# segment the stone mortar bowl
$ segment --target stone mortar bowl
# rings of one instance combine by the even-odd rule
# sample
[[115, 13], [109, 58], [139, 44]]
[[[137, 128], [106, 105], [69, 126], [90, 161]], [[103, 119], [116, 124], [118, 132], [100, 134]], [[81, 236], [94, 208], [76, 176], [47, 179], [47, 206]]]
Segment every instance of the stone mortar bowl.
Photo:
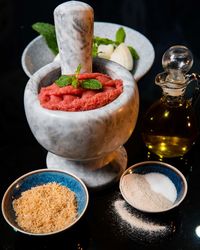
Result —
[[42, 107], [39, 102], [38, 94], [41, 87], [49, 85], [59, 78], [61, 71], [60, 66], [58, 62], [54, 62], [44, 67], [35, 73], [28, 82], [25, 89], [24, 98], [25, 111], [28, 122], [32, 132], [39, 143], [49, 152], [47, 156], [47, 167], [53, 169], [60, 169], [69, 171], [81, 178], [85, 182], [88, 187], [98, 187], [109, 183], [114, 179], [119, 178], [121, 174], [126, 168], [127, 160], [126, 151], [122, 145], [129, 139], [135, 127], [138, 115], [139, 105], [139, 95], [137, 85], [131, 73], [123, 67], [113, 62], [104, 59], [96, 58], [93, 61], [93, 72], [101, 72], [109, 75], [114, 79], [121, 79], [123, 82], [123, 93], [115, 100], [103, 107], [89, 111], [71, 112], [49, 110]]

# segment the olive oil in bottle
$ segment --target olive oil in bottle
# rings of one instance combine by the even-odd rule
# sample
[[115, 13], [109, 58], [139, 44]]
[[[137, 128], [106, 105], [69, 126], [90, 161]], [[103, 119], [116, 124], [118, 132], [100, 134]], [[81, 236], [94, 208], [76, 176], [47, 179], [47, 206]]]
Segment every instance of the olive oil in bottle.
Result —
[[166, 158], [181, 157], [188, 152], [194, 143], [198, 135], [198, 131], [196, 119], [192, 105], [192, 100], [186, 99], [185, 94], [186, 87], [191, 81], [200, 79], [197, 74], [186, 75], [192, 65], [193, 61], [191, 52], [185, 46], [174, 46], [167, 50], [163, 56], [162, 62], [165, 72], [157, 75], [155, 80], [156, 84], [163, 88], [163, 96], [150, 107], [144, 116], [142, 123], [142, 137], [149, 151], [155, 154], [161, 158]]

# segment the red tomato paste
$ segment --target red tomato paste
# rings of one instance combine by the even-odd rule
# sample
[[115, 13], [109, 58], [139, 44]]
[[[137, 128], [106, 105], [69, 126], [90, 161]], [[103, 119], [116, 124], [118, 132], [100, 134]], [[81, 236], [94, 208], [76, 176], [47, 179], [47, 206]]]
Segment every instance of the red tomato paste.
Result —
[[123, 89], [123, 85], [121, 80], [113, 80], [107, 75], [99, 73], [86, 73], [77, 75], [79, 81], [87, 79], [95, 79], [101, 82], [103, 88], [99, 90], [91, 90], [80, 88], [76, 88], [70, 85], [63, 87], [58, 86], [54, 83], [51, 85], [46, 87], [42, 87], [40, 91], [39, 96], [40, 103], [43, 107], [51, 110], [72, 111], [84, 111], [99, 108], [111, 102], [115, 99], [122, 93]]

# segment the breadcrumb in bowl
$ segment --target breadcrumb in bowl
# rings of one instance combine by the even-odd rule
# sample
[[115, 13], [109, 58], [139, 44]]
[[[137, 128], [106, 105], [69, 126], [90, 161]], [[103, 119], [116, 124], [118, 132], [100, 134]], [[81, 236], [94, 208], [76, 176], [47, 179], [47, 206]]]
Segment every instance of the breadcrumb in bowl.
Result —
[[87, 189], [84, 183], [80, 179], [73, 175], [59, 170], [40, 169], [26, 174], [20, 177], [9, 186], [4, 195], [2, 201], [2, 212], [5, 219], [10, 226], [15, 230], [25, 234], [42, 236], [43, 235], [48, 235], [58, 233], [67, 229], [76, 223], [83, 215], [88, 205], [89, 197]]

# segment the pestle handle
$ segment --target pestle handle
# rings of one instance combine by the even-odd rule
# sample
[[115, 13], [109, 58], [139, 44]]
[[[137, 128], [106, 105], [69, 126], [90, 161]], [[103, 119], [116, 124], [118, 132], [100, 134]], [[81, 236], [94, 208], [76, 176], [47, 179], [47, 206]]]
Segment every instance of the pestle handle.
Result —
[[60, 55], [61, 71], [62, 75], [74, 73], [78, 65], [81, 64], [81, 72], [92, 72], [92, 49], [93, 31], [94, 15], [92, 7], [85, 3], [77, 1], [69, 1], [64, 3], [57, 6], [54, 11], [54, 18], [56, 33], [57, 41]]

